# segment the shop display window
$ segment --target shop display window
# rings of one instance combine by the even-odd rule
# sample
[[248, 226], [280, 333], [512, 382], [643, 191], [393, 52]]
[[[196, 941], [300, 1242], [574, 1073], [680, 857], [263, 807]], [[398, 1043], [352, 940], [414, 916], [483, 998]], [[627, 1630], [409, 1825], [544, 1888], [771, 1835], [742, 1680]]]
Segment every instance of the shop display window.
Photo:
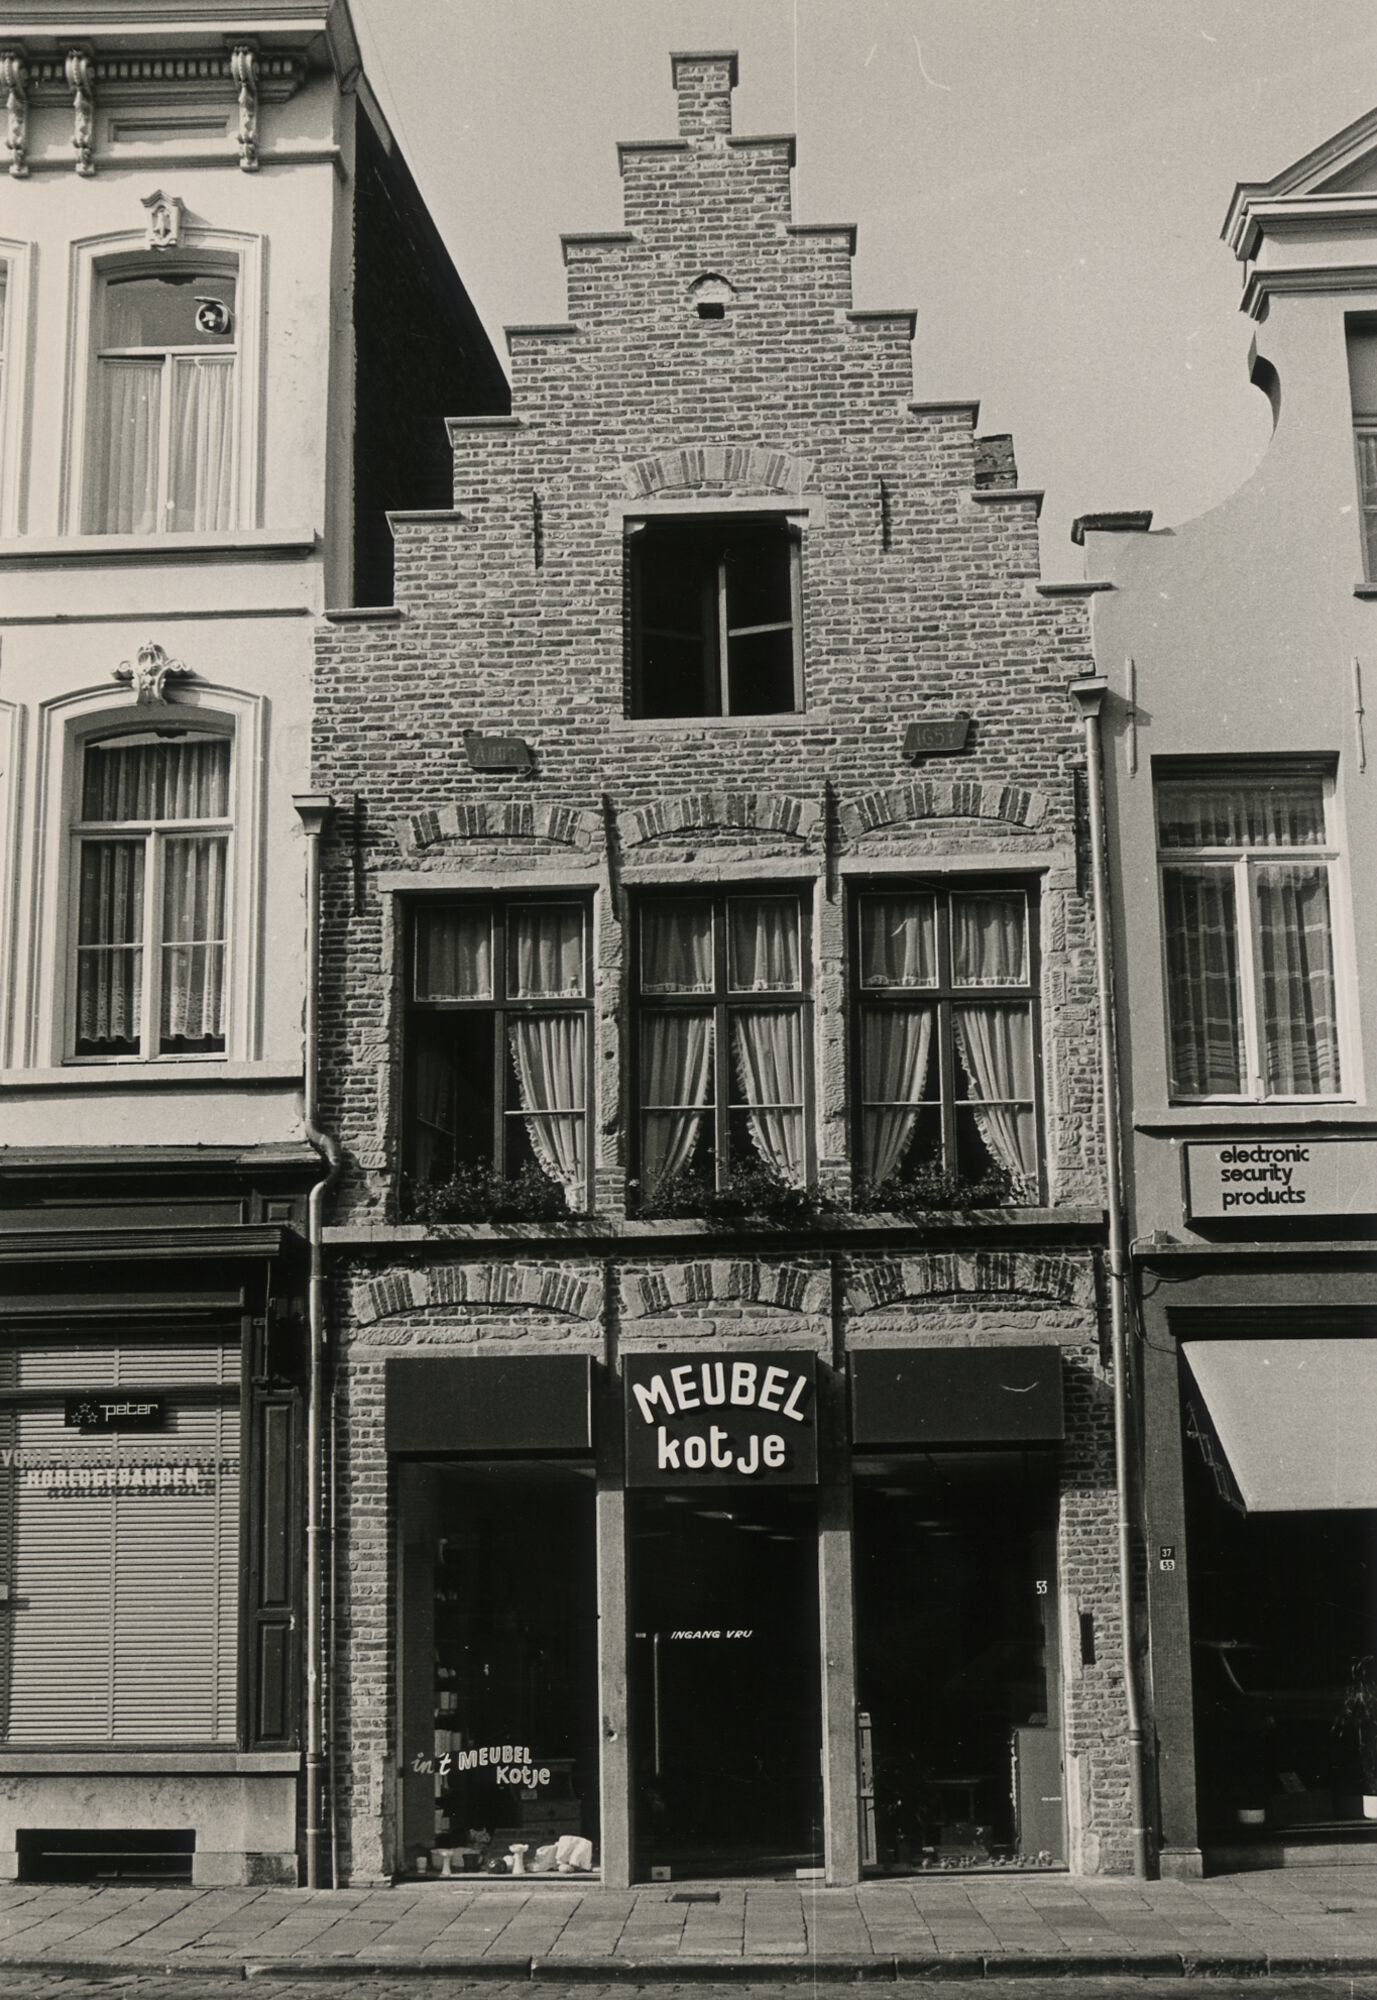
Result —
[[599, 1784], [593, 1483], [592, 1468], [529, 1462], [404, 1464], [400, 1470], [401, 1572], [402, 1868], [420, 1877], [478, 1872], [586, 1877], [597, 1867]]
[[1377, 1509], [1244, 1512], [1205, 1416], [1193, 1403], [1187, 1409], [1184, 1454], [1199, 1824], [1205, 1840], [1321, 1842], [1347, 1844], [1377, 1835]]
[[1065, 1862], [1055, 1554], [1056, 1459], [1050, 1450], [953, 1450], [856, 1461], [856, 1577], [863, 1858], [868, 1867], [892, 1874], [927, 1869], [1048, 1868]]

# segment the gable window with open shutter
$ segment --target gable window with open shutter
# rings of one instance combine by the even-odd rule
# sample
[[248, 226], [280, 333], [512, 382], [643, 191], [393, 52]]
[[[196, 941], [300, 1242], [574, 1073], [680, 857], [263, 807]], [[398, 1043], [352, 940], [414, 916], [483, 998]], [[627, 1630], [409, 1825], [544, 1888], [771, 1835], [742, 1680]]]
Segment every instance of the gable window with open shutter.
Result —
[[240, 1344], [238, 1338], [124, 1340], [54, 1337], [0, 1348], [0, 1580], [7, 1586], [0, 1614], [0, 1743], [7, 1745], [234, 1745], [238, 1737], [240, 1548]]
[[630, 714], [639, 718], [758, 716], [798, 712], [803, 708], [801, 565], [799, 534], [789, 521], [743, 515], [658, 519], [640, 526], [626, 543], [631, 620]]

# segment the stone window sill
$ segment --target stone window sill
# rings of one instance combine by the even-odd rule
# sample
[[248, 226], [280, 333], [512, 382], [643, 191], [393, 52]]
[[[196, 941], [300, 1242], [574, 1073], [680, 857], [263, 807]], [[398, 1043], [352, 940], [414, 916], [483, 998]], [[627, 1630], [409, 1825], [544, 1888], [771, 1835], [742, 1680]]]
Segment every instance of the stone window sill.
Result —
[[1375, 1123], [1372, 1109], [1352, 1102], [1316, 1101], [1300, 1104], [1284, 1104], [1234, 1101], [1140, 1109], [1133, 1119], [1134, 1129], [1149, 1132], [1220, 1130], [1241, 1127], [1250, 1129], [1263, 1126], [1304, 1127]]
[[135, 1750], [97, 1745], [80, 1751], [0, 1748], [0, 1773], [7, 1775], [86, 1774], [105, 1776], [125, 1774], [290, 1775], [300, 1770], [301, 1759], [298, 1751], [243, 1752], [210, 1746], [204, 1749]]
[[831, 718], [826, 711], [809, 710], [765, 715], [735, 716], [710, 715], [693, 717], [655, 718], [613, 717], [610, 725], [613, 732], [634, 736], [655, 737], [713, 732], [740, 732], [754, 730], [802, 730], [812, 727], [829, 727]]
[[765, 1220], [731, 1223], [695, 1218], [646, 1221], [608, 1216], [565, 1222], [412, 1224], [367, 1223], [326, 1225], [323, 1240], [338, 1248], [363, 1248], [463, 1242], [523, 1242], [555, 1240], [596, 1244], [624, 1241], [731, 1240], [738, 1237], [809, 1238], [825, 1236], [882, 1237], [914, 1230], [961, 1232], [999, 1230], [1017, 1234], [1102, 1228], [1105, 1214], [1097, 1207], [1069, 1204], [1062, 1207], [933, 1210], [921, 1216], [839, 1214], [835, 1217], [798, 1226]]
[[207, 1058], [197, 1061], [105, 1063], [87, 1062], [54, 1067], [7, 1071], [0, 1075], [0, 1091], [67, 1089], [102, 1091], [107, 1089], [187, 1087], [216, 1088], [228, 1084], [300, 1086], [302, 1069], [268, 1061], [242, 1061]]
[[37, 565], [60, 567], [74, 563], [86, 565], [120, 565], [131, 561], [171, 563], [232, 559], [239, 557], [289, 559], [313, 555], [318, 540], [309, 529], [288, 534], [277, 530], [247, 529], [227, 532], [154, 535], [105, 535], [77, 534], [55, 537], [19, 537], [0, 540], [0, 569]]

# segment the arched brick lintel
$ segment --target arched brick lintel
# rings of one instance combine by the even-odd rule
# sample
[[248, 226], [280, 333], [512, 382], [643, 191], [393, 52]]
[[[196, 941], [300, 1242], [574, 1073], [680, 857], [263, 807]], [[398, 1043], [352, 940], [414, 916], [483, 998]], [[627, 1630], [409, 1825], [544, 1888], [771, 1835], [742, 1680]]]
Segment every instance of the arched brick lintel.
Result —
[[776, 834], [806, 842], [821, 820], [821, 804], [798, 796], [748, 793], [707, 792], [665, 799], [618, 816], [623, 847], [630, 848], [659, 837], [710, 829], [753, 834]]
[[541, 840], [580, 849], [590, 849], [601, 832], [598, 816], [591, 810], [553, 801], [482, 800], [434, 806], [408, 816], [400, 825], [402, 843], [411, 850], [422, 850], [449, 840]]
[[1094, 1296], [1094, 1270], [1088, 1257], [1013, 1251], [942, 1252], [911, 1258], [877, 1260], [853, 1265], [846, 1286], [847, 1309], [859, 1314], [893, 1304], [959, 1297], [1003, 1298], [1011, 1305], [1037, 1309], [1049, 1305], [1067, 1306], [1088, 1304]]
[[822, 1314], [828, 1309], [829, 1281], [827, 1270], [803, 1264], [765, 1262], [753, 1259], [705, 1259], [658, 1264], [650, 1270], [624, 1273], [621, 1280], [622, 1315], [625, 1320], [652, 1317], [682, 1308], [697, 1309], [714, 1305], [758, 1304], [797, 1314]]
[[626, 462], [620, 469], [627, 493], [634, 498], [644, 498], [663, 491], [700, 491], [706, 488], [732, 492], [747, 490], [802, 495], [813, 463], [776, 448], [745, 443], [675, 447]]
[[1024, 830], [1040, 826], [1048, 809], [1045, 795], [1018, 787], [961, 780], [944, 782], [919, 782], [879, 789], [844, 803], [840, 815], [842, 830], [848, 839], [856, 840], [883, 829], [925, 820], [959, 818], [998, 821]]
[[371, 1325], [384, 1318], [436, 1307], [461, 1306], [544, 1311], [582, 1320], [595, 1320], [602, 1310], [602, 1284], [596, 1276], [581, 1277], [536, 1263], [494, 1263], [473, 1261], [421, 1268], [397, 1267], [356, 1283], [353, 1292], [354, 1315], [361, 1325]]

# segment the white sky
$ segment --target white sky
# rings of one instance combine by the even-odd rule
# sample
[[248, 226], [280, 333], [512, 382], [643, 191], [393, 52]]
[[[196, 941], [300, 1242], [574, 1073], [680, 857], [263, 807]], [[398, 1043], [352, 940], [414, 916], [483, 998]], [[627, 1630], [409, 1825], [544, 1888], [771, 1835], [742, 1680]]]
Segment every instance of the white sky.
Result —
[[1067, 525], [1078, 512], [1149, 506], [1164, 526], [1211, 507], [1244, 478], [1267, 442], [1267, 406], [1246, 380], [1251, 325], [1237, 313], [1241, 272], [1218, 235], [1235, 181], [1265, 180], [1377, 102], [1377, 22], [1364, 0], [352, 0], [369, 75], [500, 354], [503, 325], [565, 317], [558, 232], [620, 226], [616, 140], [674, 135], [670, 50], [738, 48], [737, 133], [796, 131], [795, 219], [859, 224], [855, 305], [916, 308], [915, 397], [981, 399], [981, 430], [1014, 432], [1022, 485], [1046, 487], [1042, 542], [1049, 576], [1077, 573]]

